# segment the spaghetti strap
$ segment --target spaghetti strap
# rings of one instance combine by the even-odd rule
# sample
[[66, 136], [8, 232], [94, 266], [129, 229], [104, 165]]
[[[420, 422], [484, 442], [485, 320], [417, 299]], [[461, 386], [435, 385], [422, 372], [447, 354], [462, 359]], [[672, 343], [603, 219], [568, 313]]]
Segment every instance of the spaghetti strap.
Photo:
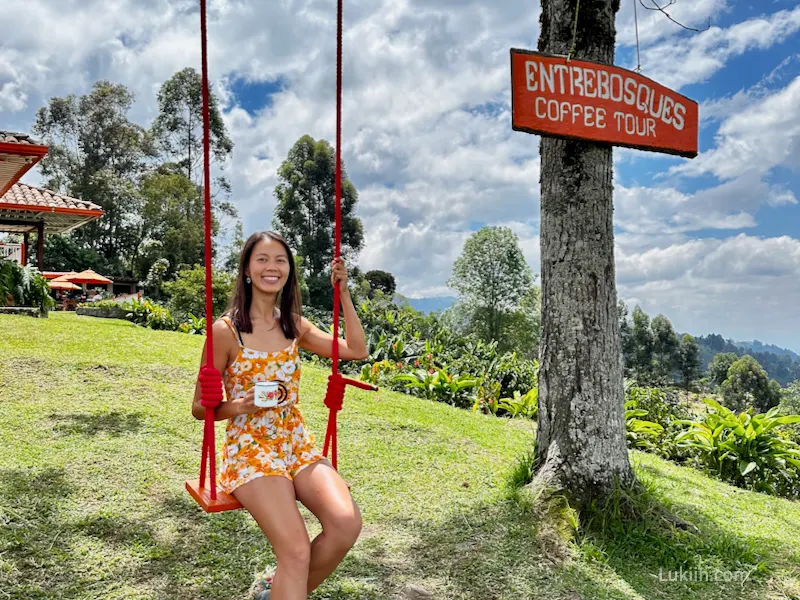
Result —
[[228, 316], [224, 316], [219, 319], [226, 323], [231, 330], [234, 335], [239, 343], [241, 347], [245, 347], [241, 335], [241, 334], [232, 322]]

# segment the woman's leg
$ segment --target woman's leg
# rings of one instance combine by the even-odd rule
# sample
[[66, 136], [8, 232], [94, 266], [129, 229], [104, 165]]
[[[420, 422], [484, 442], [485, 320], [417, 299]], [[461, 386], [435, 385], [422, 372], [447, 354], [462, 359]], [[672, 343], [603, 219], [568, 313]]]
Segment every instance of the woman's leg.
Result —
[[234, 496], [254, 518], [266, 536], [274, 551], [278, 565], [272, 583], [270, 600], [302, 600], [307, 598], [307, 594], [311, 548], [307, 530], [298, 508], [294, 485], [290, 479], [280, 476], [265, 476], [253, 480], [234, 491]]
[[362, 524], [360, 510], [353, 499], [345, 482], [327, 460], [323, 459], [305, 468], [296, 475], [294, 481], [297, 498], [315, 515], [322, 525], [322, 531], [311, 544], [311, 556], [308, 581], [308, 593], [317, 588], [336, 568], [356, 541], [360, 533]]

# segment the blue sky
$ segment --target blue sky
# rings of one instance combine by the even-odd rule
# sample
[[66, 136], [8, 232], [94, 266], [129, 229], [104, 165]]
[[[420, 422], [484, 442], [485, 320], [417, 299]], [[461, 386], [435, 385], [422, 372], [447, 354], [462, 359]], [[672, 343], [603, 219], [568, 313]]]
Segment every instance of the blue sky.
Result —
[[[615, 150], [615, 229], [618, 293], [631, 307], [638, 303], [650, 314], [666, 313], [677, 329], [699, 335], [714, 332], [739, 340], [758, 339], [800, 350], [800, 114], [800, 7], [795, 1], [677, 0], [668, 10], [676, 19], [706, 32], [687, 32], [654, 11], [638, 10], [643, 74], [700, 102], [700, 155], [692, 160], [626, 149]], [[359, 193], [358, 214], [364, 222], [367, 243], [358, 260], [363, 269], [380, 268], [395, 274], [400, 292], [413, 297], [452, 295], [446, 284], [453, 264], [470, 232], [487, 224], [514, 228], [532, 270], [539, 272], [539, 172], [538, 137], [511, 131], [508, 48], [536, 48], [540, 6], [532, 1], [522, 13], [517, 0], [345, 0], [344, 161]], [[258, 2], [254, 0], [209, 0], [210, 73], [223, 102], [225, 120], [236, 149], [225, 167], [246, 233], [271, 227], [277, 169], [295, 140], [305, 134], [334, 140], [335, 13], [333, 0]], [[86, 0], [80, 3], [52, 0], [4, 0], [4, 18], [13, 24], [0, 43], [0, 128], [29, 130], [37, 109], [51, 97], [85, 93], [98, 78], [126, 84], [137, 96], [131, 117], [146, 126], [155, 117], [157, 87], [187, 64], [199, 68], [198, 18], [195, 0]], [[633, 0], [622, 0], [617, 19], [617, 65], [636, 67]]]

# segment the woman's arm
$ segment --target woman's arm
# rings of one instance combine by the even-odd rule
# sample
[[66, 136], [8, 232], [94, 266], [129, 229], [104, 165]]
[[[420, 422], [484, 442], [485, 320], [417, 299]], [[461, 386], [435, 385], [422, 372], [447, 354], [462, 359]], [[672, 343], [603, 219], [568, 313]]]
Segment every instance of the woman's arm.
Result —
[[[369, 355], [363, 328], [354, 306], [347, 284], [347, 275], [343, 259], [334, 260], [332, 275], [332, 282], [339, 285], [342, 313], [345, 323], [346, 338], [339, 338], [338, 343], [339, 358], [343, 360], [365, 360]], [[309, 351], [324, 357], [331, 358], [333, 336], [317, 327], [303, 317], [300, 323], [300, 336], [299, 345]]]
[[[222, 374], [227, 367], [233, 340], [230, 329], [223, 321], [218, 321], [213, 324], [214, 344], [214, 365]], [[223, 389], [223, 402], [215, 409], [215, 421], [226, 420], [239, 414], [238, 407], [234, 403], [225, 401], [225, 394]], [[195, 388], [195, 392], [192, 404], [192, 415], [199, 420], [204, 420], [205, 410], [201, 403], [201, 387], [198, 379]], [[204, 365], [206, 361], [207, 345], [203, 347], [200, 365]]]

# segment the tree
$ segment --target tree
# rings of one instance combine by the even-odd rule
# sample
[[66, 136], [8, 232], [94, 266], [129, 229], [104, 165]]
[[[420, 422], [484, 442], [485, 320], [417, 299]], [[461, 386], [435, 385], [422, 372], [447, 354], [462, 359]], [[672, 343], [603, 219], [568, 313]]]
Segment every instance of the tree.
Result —
[[728, 373], [731, 365], [739, 359], [737, 354], [730, 352], [715, 354], [710, 364], [708, 370], [709, 379], [718, 386], [722, 386], [728, 377]]
[[[204, 138], [203, 125], [202, 76], [195, 69], [188, 67], [176, 73], [161, 86], [158, 95], [159, 112], [152, 125], [151, 132], [164, 159], [172, 162], [192, 185], [203, 207], [203, 142]], [[228, 135], [219, 107], [219, 101], [211, 88], [209, 92], [210, 150], [210, 163], [221, 166], [231, 155], [234, 145]], [[241, 225], [236, 208], [228, 199], [231, 192], [230, 184], [223, 175], [215, 179], [216, 189], [211, 191], [212, 211], [215, 219], [213, 236], [218, 235], [229, 228], [222, 226], [224, 216], [233, 219], [234, 227]]]
[[701, 364], [700, 353], [699, 347], [690, 334], [685, 334], [682, 339], [679, 350], [677, 368], [680, 373], [682, 382], [686, 390], [690, 389], [692, 383], [700, 377], [701, 372], [700, 368]]
[[519, 309], [511, 314], [508, 323], [507, 333], [508, 345], [511, 350], [518, 352], [520, 356], [529, 360], [534, 360], [538, 358], [541, 324], [541, 287], [532, 284], [521, 300]]
[[[152, 134], [158, 142], [163, 153], [177, 164], [186, 177], [198, 186], [202, 186], [203, 164], [203, 122], [202, 77], [195, 69], [188, 67], [176, 73], [161, 86], [158, 95], [159, 113], [152, 124]], [[233, 144], [229, 137], [219, 109], [219, 102], [214, 92], [210, 90], [209, 99], [210, 141], [211, 161], [222, 162], [232, 154]]]
[[751, 406], [760, 412], [765, 412], [780, 402], [781, 392], [780, 386], [773, 380], [769, 380], [766, 372], [760, 364], [750, 355], [745, 355], [733, 363], [728, 370], [728, 377], [722, 385], [721, 390], [725, 404], [729, 409], [739, 411]]
[[[272, 226], [285, 237], [296, 253], [303, 255], [311, 305], [330, 308], [332, 300], [332, 291], [329, 279], [330, 266], [334, 252], [335, 197], [335, 151], [326, 140], [315, 141], [311, 136], [305, 135], [294, 144], [278, 171], [279, 182], [274, 191], [277, 202]], [[363, 227], [360, 219], [355, 216], [357, 193], [354, 185], [348, 180], [345, 168], [342, 164], [341, 201], [341, 254], [349, 263], [354, 260], [363, 246]]]
[[[542, 137], [540, 144], [541, 170], [542, 349], [539, 376], [539, 414], [535, 461], [537, 466], [535, 484], [562, 489], [578, 508], [611, 497], [616, 484], [626, 487], [635, 484], [635, 476], [629, 461], [625, 428], [622, 351], [620, 338], [615, 279], [612, 191], [612, 146], [605, 144]], [[576, 4], [569, 0], [542, 0], [541, 31], [538, 50], [557, 55], [567, 55], [573, 47], [573, 30], [575, 26], [574, 57], [613, 65], [615, 45], [615, 17], [620, 0], [592, 0], [581, 4], [576, 20]]]
[[[203, 264], [204, 255], [204, 210], [203, 201], [196, 186], [173, 164], [165, 164], [144, 177], [141, 186], [141, 194], [144, 200], [142, 215], [142, 242], [136, 257], [136, 272], [138, 277], [144, 277], [156, 261], [162, 258], [167, 259], [169, 266], [164, 275], [169, 280], [181, 265]], [[216, 234], [219, 228], [218, 221], [213, 218], [212, 235]]]
[[127, 116], [135, 97], [125, 86], [99, 80], [90, 93], [79, 98], [73, 95], [51, 99], [46, 107], [39, 109], [32, 131], [50, 147], [48, 154], [39, 164], [47, 188], [98, 204], [105, 212], [103, 218], [91, 222], [73, 232], [71, 236], [79, 250], [91, 249], [106, 257], [111, 274], [120, 274], [130, 270], [130, 264], [139, 242], [141, 199], [135, 184], [155, 153], [151, 138], [145, 129], [129, 120]]
[[396, 290], [396, 281], [394, 276], [390, 273], [380, 270], [372, 270], [365, 273], [365, 277], [370, 286], [370, 297], [372, 297], [375, 291], [379, 290], [390, 297], [392, 297]]
[[648, 315], [637, 305], [634, 309], [632, 316], [633, 324], [631, 336], [631, 343], [633, 352], [631, 365], [635, 378], [643, 382], [652, 382], [654, 370], [653, 365], [653, 355], [655, 342]]
[[678, 366], [680, 359], [680, 343], [672, 325], [668, 318], [660, 314], [653, 318], [650, 326], [652, 333], [654, 362], [653, 367], [654, 373], [661, 383], [666, 383], [672, 380], [672, 373]]
[[526, 295], [533, 282], [533, 275], [525, 260], [516, 235], [508, 227], [491, 227], [487, 226], [472, 234], [466, 242], [461, 255], [454, 263], [452, 275], [448, 285], [459, 292], [459, 300], [472, 317], [471, 321], [477, 333], [486, 341], [504, 342], [504, 334], [507, 328], [510, 315], [519, 309], [522, 298]]

